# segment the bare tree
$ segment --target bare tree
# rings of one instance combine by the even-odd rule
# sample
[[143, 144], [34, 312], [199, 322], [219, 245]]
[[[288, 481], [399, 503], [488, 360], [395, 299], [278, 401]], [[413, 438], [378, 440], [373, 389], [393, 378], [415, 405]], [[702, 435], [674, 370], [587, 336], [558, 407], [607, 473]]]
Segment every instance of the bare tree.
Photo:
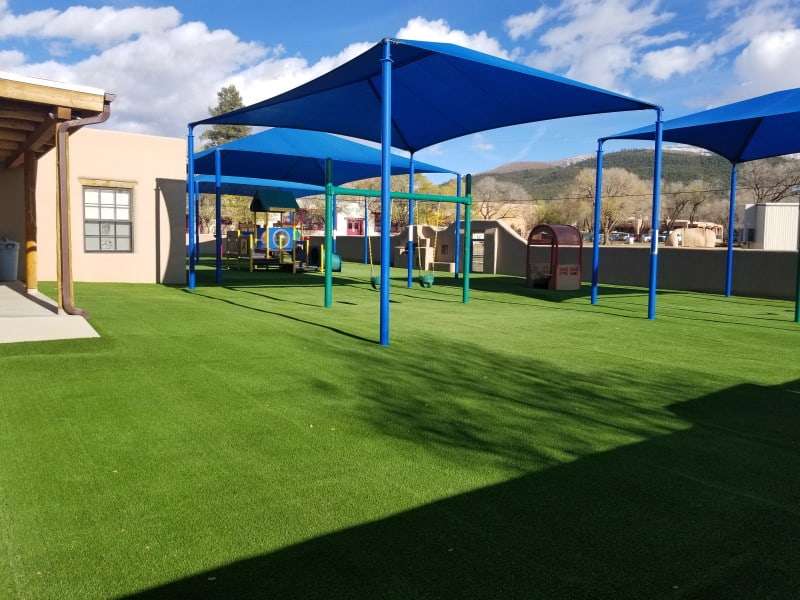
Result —
[[473, 196], [477, 213], [484, 220], [496, 220], [517, 217], [519, 213], [518, 203], [530, 201], [530, 196], [524, 188], [518, 184], [500, 180], [494, 177], [483, 177], [474, 185]]
[[[649, 184], [633, 173], [621, 168], [609, 168], [604, 173], [602, 194], [603, 198], [601, 214], [601, 228], [604, 234], [604, 244], [608, 241], [610, 232], [626, 219], [644, 213]], [[595, 171], [591, 169], [582, 169], [577, 175], [573, 183], [570, 195], [589, 203], [594, 202], [595, 190]]]
[[781, 162], [774, 162], [766, 160], [760, 160], [747, 163], [740, 168], [739, 179], [743, 187], [747, 188], [756, 204], [779, 202], [785, 199], [800, 195], [800, 161], [792, 160], [785, 160]]

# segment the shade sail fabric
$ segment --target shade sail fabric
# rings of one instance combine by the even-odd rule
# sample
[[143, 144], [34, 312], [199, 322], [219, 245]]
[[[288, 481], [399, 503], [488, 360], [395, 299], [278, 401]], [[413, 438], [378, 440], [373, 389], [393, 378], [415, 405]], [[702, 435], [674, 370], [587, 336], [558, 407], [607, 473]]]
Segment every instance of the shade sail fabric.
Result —
[[[518, 124], [580, 115], [656, 108], [652, 104], [451, 44], [392, 39], [392, 146], [413, 151], [475, 132]], [[238, 124], [298, 128], [336, 133], [378, 142], [381, 138], [381, 62], [384, 43], [380, 43], [335, 69], [303, 85], [275, 97], [241, 109], [200, 121], [195, 124]]]
[[[737, 163], [800, 152], [800, 87], [773, 93], [695, 113], [663, 122], [663, 140], [687, 144], [707, 149], [726, 158], [733, 163]], [[654, 140], [654, 126], [646, 126], [610, 136], [604, 139], [623, 139]]]
[[[368, 178], [377, 177], [381, 175], [381, 154], [379, 149], [322, 132], [275, 128], [245, 137], [196, 154], [195, 159], [195, 173], [214, 174], [214, 152], [217, 148], [221, 153], [221, 163], [222, 173], [227, 176], [256, 177], [321, 185], [325, 185], [325, 161], [329, 158], [333, 160], [333, 183], [337, 185]], [[392, 154], [392, 175], [408, 174], [410, 167], [410, 158]], [[452, 173], [449, 169], [414, 160], [415, 172], [438, 173]]]
[[298, 209], [299, 207], [296, 198], [291, 192], [284, 190], [272, 188], [265, 188], [256, 192], [251, 202], [250, 209], [251, 212], [268, 212], [274, 209]]
[[[221, 193], [227, 195], [252, 196], [265, 190], [278, 190], [289, 193], [293, 199], [311, 195], [324, 193], [324, 187], [315, 185], [266, 179], [226, 176], [222, 176], [221, 181]], [[204, 175], [200, 175], [196, 178], [200, 193], [212, 194], [216, 192], [214, 176]], [[291, 206], [283, 207], [288, 208], [296, 207], [296, 202]]]

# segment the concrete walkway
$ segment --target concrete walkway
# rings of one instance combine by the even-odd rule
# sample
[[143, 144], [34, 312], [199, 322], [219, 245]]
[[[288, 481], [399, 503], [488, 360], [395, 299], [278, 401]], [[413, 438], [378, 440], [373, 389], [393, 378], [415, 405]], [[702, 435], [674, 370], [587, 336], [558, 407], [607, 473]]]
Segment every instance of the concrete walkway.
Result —
[[97, 333], [83, 317], [59, 313], [57, 307], [51, 299], [39, 294], [29, 295], [24, 292], [24, 286], [16, 282], [2, 282], [0, 286], [0, 343], [4, 343], [72, 339], [100, 337]]

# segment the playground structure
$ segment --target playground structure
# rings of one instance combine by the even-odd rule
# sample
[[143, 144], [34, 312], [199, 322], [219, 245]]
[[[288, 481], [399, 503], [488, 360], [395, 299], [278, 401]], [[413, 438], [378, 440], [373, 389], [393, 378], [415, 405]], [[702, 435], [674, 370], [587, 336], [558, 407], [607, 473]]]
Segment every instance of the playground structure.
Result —
[[526, 286], [554, 290], [572, 291], [580, 289], [581, 279], [582, 236], [578, 228], [568, 225], [556, 225], [540, 224], [533, 228], [528, 236], [526, 258]]
[[[418, 200], [456, 202], [456, 223], [461, 223], [460, 206], [464, 206], [464, 240], [470, 240], [471, 179], [468, 175], [464, 196], [458, 188], [455, 196], [415, 195], [413, 185], [413, 153], [438, 143], [470, 134], [500, 127], [573, 116], [623, 111], [654, 110], [656, 114], [654, 208], [660, 201], [661, 123], [662, 108], [657, 105], [450, 44], [386, 38], [360, 55], [313, 80], [277, 96], [236, 110], [188, 124], [189, 181], [194, 177], [193, 135], [197, 125], [238, 125], [296, 128], [329, 132], [381, 143], [381, 191], [373, 196], [381, 199], [381, 247], [379, 344], [389, 345], [390, 219], [392, 199], [409, 200], [409, 223], [414, 224], [414, 202]], [[408, 194], [391, 191], [392, 146], [411, 152], [411, 165]], [[466, 243], [455, 254], [462, 255], [463, 289], [462, 302], [468, 302], [471, 243]], [[326, 168], [326, 221], [332, 220], [329, 210], [335, 195], [347, 195], [352, 190], [338, 189], [332, 180], [332, 168]], [[325, 271], [325, 307], [332, 306], [331, 272]], [[193, 185], [189, 185], [190, 223], [197, 220]], [[409, 240], [408, 264], [409, 278], [413, 259], [413, 240]], [[326, 224], [326, 253], [331, 243], [330, 226]], [[193, 286], [190, 263], [189, 288]], [[362, 198], [366, 190], [357, 190]]]
[[301, 229], [290, 224], [266, 227], [257, 225], [227, 232], [224, 241], [224, 258], [228, 267], [241, 270], [245, 269], [251, 272], [274, 269], [289, 270], [293, 273], [302, 271], [315, 270], [319, 267], [311, 267], [306, 258], [308, 254], [308, 240], [303, 240]]
[[[229, 193], [241, 195], [259, 194], [270, 199], [266, 204], [297, 210], [296, 198], [325, 193], [327, 183], [338, 185], [379, 175], [385, 158], [392, 175], [408, 174], [412, 190], [415, 170], [427, 173], [454, 173], [447, 169], [394, 154], [384, 157], [374, 148], [324, 132], [273, 128], [189, 156], [189, 180], [200, 182], [198, 186], [189, 186], [189, 205], [190, 221], [196, 225], [189, 228], [189, 263], [187, 282], [191, 290], [196, 284], [195, 268], [197, 260], [197, 196], [191, 193], [200, 189], [214, 193], [216, 198], [216, 230], [221, 231], [222, 194]], [[325, 249], [332, 249], [331, 260], [326, 260], [324, 251], [312, 264], [323, 270], [326, 262], [335, 271], [341, 270], [341, 260], [336, 255], [336, 238], [332, 231], [336, 220], [336, 195], [326, 201], [332, 204], [332, 218], [326, 205], [325, 230], [331, 229], [331, 235], [326, 235]], [[218, 284], [222, 282], [223, 250], [222, 238], [217, 237], [215, 279]], [[364, 199], [364, 224], [370, 223], [366, 198], [358, 194], [359, 202]], [[364, 227], [364, 262], [367, 261], [368, 227]], [[259, 245], [260, 238], [257, 234], [249, 253], [262, 251]], [[328, 180], [327, 161], [332, 163], [334, 175]], [[306, 257], [311, 257], [308, 247], [304, 247]], [[245, 253], [244, 246], [235, 251]], [[269, 247], [264, 252], [271, 254]]]

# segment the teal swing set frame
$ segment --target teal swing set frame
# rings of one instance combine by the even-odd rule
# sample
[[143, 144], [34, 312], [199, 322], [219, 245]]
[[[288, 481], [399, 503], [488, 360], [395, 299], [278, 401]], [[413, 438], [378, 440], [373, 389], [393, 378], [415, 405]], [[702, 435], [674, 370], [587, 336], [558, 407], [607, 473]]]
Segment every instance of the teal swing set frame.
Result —
[[[325, 219], [324, 242], [324, 304], [326, 308], [333, 306], [333, 272], [332, 268], [333, 252], [333, 232], [332, 228], [333, 220], [334, 198], [338, 196], [347, 196], [365, 198], [381, 198], [383, 193], [379, 190], [359, 189], [333, 185], [333, 160], [327, 159], [325, 165]], [[471, 263], [471, 207], [473, 202], [472, 195], [472, 175], [465, 175], [465, 192], [464, 196], [454, 195], [443, 195], [408, 192], [390, 192], [390, 199], [395, 200], [441, 202], [447, 202], [464, 206], [464, 242], [462, 250], [463, 257], [462, 298], [462, 303], [468, 303], [470, 298], [470, 276], [468, 267]]]

